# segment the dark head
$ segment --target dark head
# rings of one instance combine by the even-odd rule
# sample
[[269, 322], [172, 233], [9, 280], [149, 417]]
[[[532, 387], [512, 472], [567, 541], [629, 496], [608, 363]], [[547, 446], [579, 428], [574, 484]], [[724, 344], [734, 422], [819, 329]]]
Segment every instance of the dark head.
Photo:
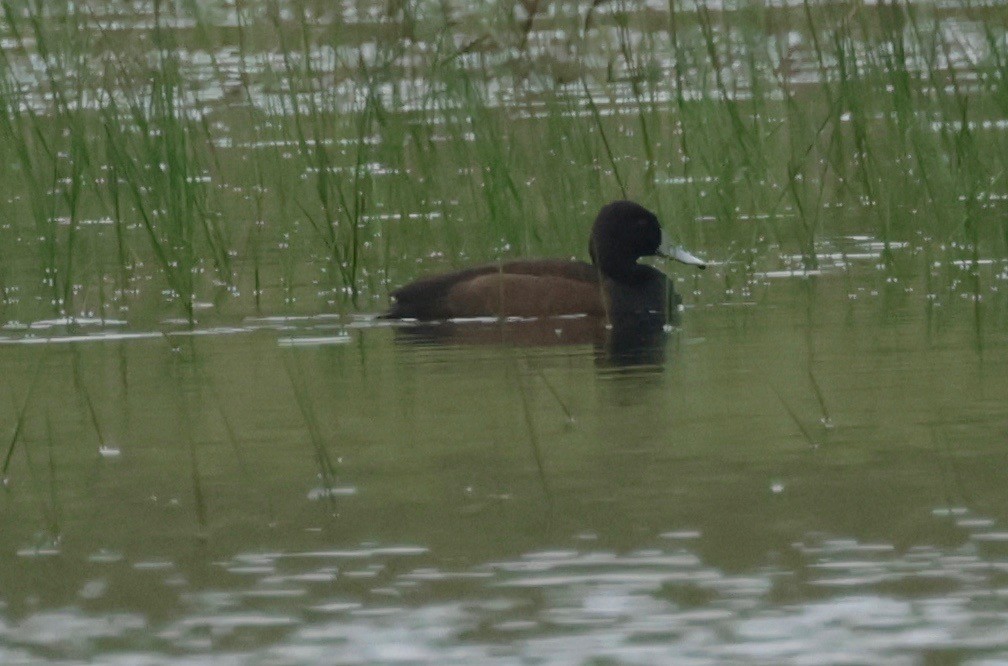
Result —
[[604, 205], [595, 219], [590, 236], [589, 252], [593, 262], [601, 274], [618, 281], [632, 283], [639, 274], [637, 259], [647, 256], [665, 256], [702, 268], [706, 266], [703, 262], [680, 248], [665, 243], [663, 231], [655, 214], [635, 202], [621, 200]]

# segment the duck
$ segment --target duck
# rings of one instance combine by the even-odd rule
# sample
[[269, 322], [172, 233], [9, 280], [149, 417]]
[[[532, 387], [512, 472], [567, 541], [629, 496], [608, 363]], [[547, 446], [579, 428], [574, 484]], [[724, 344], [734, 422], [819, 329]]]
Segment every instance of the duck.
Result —
[[610, 324], [647, 318], [666, 320], [671, 286], [667, 276], [655, 267], [637, 262], [641, 257], [662, 256], [704, 270], [706, 263], [680, 246], [669, 243], [656, 215], [639, 203], [619, 199], [601, 207], [592, 225], [589, 240], [590, 262], [552, 258], [512, 260], [422, 277], [391, 292], [391, 307], [380, 318], [426, 321], [439, 321], [483, 317], [512, 318], [544, 318], [568, 315], [583, 315], [603, 319]]

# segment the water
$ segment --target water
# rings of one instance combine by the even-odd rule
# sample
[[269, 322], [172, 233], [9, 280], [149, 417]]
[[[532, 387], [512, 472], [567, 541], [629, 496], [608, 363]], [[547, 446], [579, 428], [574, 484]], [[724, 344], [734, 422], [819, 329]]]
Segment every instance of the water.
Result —
[[[51, 658], [109, 663], [190, 663], [208, 656], [233, 663], [513, 662], [518, 661], [656, 663], [996, 661], [1008, 657], [1008, 542], [1002, 469], [1008, 461], [1008, 335], [985, 314], [978, 326], [966, 301], [938, 307], [921, 292], [876, 283], [875, 272], [855, 268], [845, 273], [766, 279], [756, 303], [699, 300], [663, 342], [657, 365], [622, 365], [593, 343], [523, 345], [535, 322], [458, 324], [450, 336], [419, 338], [365, 318], [258, 318], [203, 334], [124, 338], [119, 327], [50, 331], [51, 344], [20, 344], [30, 333], [8, 333], [0, 346], [0, 364], [19, 381], [0, 396], [11, 415], [38, 374], [2, 499], [0, 649], [5, 664]], [[493, 333], [513, 343], [486, 344]]]
[[[1008, 657], [1008, 266], [1004, 256], [1003, 120], [992, 52], [1004, 40], [995, 3], [969, 9], [918, 4], [921, 29], [948, 37], [933, 53], [886, 5], [813, 6], [813, 21], [832, 42], [882, 60], [899, 43], [907, 59], [889, 69], [875, 61], [860, 86], [922, 77], [911, 101], [853, 88], [836, 110], [822, 101], [841, 90], [834, 50], [821, 66], [803, 14], [784, 2], [749, 17], [744, 6], [680, 7], [684, 62], [666, 38], [667, 2], [642, 3], [621, 26], [622, 3], [602, 3], [584, 41], [585, 5], [551, 2], [528, 30], [475, 4], [281, 4], [285, 29], [310, 34], [305, 72], [297, 39], [283, 47], [258, 6], [200, 3], [200, 22], [161, 7], [161, 34], [179, 67], [177, 110], [199, 130], [153, 149], [193, 146], [185, 188], [172, 188], [106, 148], [109, 99], [151, 102], [149, 71], [124, 79], [136, 63], [154, 63], [153, 5], [91, 6], [84, 31], [47, 16], [60, 59], [41, 60], [34, 29], [3, 35], [11, 130], [0, 170], [7, 188], [0, 199], [0, 663], [140, 664], [527, 663], [1005, 663]], [[661, 204], [664, 225], [712, 262], [704, 274], [666, 265], [686, 303], [675, 324], [642, 346], [582, 317], [408, 327], [375, 319], [392, 287], [431, 270], [526, 254], [583, 257], [590, 213], [614, 195], [617, 165], [633, 193]], [[364, 191], [356, 307], [337, 277], [317, 185], [352, 181]], [[158, 217], [149, 234], [134, 206], [161, 207], [184, 199], [211, 223], [177, 232], [194, 240], [192, 327], [154, 250], [171, 229]], [[68, 212], [74, 149], [86, 152], [80, 209]], [[382, 101], [382, 124], [355, 119], [370, 93]], [[136, 127], [122, 106], [117, 130], [128, 155]], [[846, 134], [864, 130], [870, 147], [860, 163]], [[705, 20], [725, 65], [706, 63]], [[498, 45], [481, 41], [487, 22], [510, 29]], [[59, 113], [48, 75], [74, 93]], [[732, 128], [726, 101], [755, 104], [730, 108], [756, 129]], [[81, 126], [97, 131], [85, 149], [68, 140]], [[650, 127], [654, 159], [645, 158], [639, 122]], [[443, 69], [445, 49], [460, 49], [454, 74]], [[617, 157], [609, 163], [596, 132], [605, 130]], [[52, 140], [51, 163], [35, 149], [37, 136]], [[338, 216], [336, 243], [348, 241], [346, 218]], [[929, 88], [954, 74], [962, 89]], [[125, 174], [146, 179], [136, 197]], [[31, 159], [16, 161], [19, 136]], [[35, 165], [36, 191], [22, 174]]]

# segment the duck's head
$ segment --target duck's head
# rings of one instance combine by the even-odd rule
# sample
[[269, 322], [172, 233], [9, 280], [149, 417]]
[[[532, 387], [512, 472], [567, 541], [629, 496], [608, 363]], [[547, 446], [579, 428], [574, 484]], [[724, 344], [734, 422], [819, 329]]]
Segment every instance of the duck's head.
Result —
[[589, 252], [593, 262], [602, 275], [620, 281], [632, 282], [637, 272], [637, 259], [647, 256], [663, 256], [704, 269], [706, 263], [680, 247], [669, 243], [655, 214], [635, 202], [622, 200], [609, 203], [601, 208], [592, 227], [589, 245]]

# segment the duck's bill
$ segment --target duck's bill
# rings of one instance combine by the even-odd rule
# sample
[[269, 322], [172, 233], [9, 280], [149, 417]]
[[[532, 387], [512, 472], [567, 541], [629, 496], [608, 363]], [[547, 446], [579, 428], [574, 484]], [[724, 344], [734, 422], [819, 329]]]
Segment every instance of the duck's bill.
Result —
[[[682, 247], [673, 245], [667, 242], [663, 242], [659, 250], [659, 254], [666, 257], [688, 265], [696, 266], [701, 269], [706, 268], [706, 262], [686, 250]], [[667, 240], [663, 237], [663, 241]]]

